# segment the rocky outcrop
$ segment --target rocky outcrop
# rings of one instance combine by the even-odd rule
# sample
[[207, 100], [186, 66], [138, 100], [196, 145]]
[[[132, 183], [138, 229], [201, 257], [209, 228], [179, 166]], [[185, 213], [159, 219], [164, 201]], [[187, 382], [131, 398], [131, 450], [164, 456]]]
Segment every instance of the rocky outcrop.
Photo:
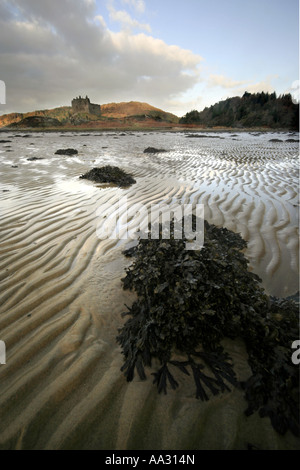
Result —
[[23, 119], [17, 122], [15, 122], [7, 126], [9, 128], [48, 128], [55, 127], [53, 128], [59, 127], [63, 124], [57, 119], [49, 117], [41, 116], [31, 116]]

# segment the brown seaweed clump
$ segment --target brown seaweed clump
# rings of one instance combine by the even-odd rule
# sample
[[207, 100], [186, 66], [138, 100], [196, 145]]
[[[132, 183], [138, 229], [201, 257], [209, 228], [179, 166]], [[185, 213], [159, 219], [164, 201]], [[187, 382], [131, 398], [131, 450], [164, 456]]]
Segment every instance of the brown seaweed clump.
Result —
[[100, 183], [111, 183], [115, 184], [120, 187], [127, 187], [137, 182], [132, 178], [132, 176], [128, 174], [118, 167], [108, 165], [100, 168], [94, 168], [85, 174], [80, 176], [80, 178], [85, 179], [91, 180]]
[[66, 149], [58, 149], [55, 153], [55, 154], [60, 155], [67, 155], [69, 156], [78, 154], [78, 151], [76, 149], [68, 148]]
[[[170, 239], [140, 239], [137, 246], [124, 252], [125, 256], [131, 256], [135, 259], [122, 280], [124, 289], [134, 290], [137, 294], [137, 299], [125, 314], [130, 317], [119, 331], [117, 341], [121, 346], [125, 360], [122, 369], [128, 381], [133, 380], [135, 369], [142, 380], [146, 378], [145, 367], [151, 367], [153, 358], [160, 360], [160, 368], [152, 373], [159, 392], [167, 392], [168, 387], [177, 388], [176, 372], [193, 376], [196, 390], [196, 398], [207, 401], [211, 395], [230, 390], [230, 385], [244, 390], [248, 406], [244, 413], [249, 416], [257, 410], [261, 416], [269, 416], [273, 426], [281, 435], [290, 429], [294, 434], [299, 435], [299, 367], [292, 362], [292, 344], [299, 334], [298, 308], [295, 302], [268, 297], [262, 288], [260, 278], [248, 269], [248, 260], [241, 251], [247, 244], [240, 236], [224, 228], [218, 228], [205, 222], [204, 245], [200, 251], [186, 251], [184, 238], [180, 240], [172, 238], [172, 225]], [[237, 381], [233, 362], [220, 342], [225, 338], [242, 339], [246, 345], [252, 376], [243, 383]], [[175, 360], [173, 355], [179, 352], [184, 361]]]
[[158, 153], [164, 153], [168, 151], [164, 149], [159, 149], [152, 147], [147, 147], [144, 151], [144, 153], [149, 153], [153, 154]]

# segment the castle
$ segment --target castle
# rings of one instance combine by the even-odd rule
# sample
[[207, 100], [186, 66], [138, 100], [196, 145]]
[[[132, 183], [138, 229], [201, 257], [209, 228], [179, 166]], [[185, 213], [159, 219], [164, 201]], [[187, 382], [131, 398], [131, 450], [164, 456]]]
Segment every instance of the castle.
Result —
[[97, 104], [90, 103], [90, 100], [87, 95], [84, 99], [80, 96], [75, 98], [72, 101], [72, 110], [74, 113], [83, 112], [94, 114], [100, 116], [101, 114], [101, 106]]

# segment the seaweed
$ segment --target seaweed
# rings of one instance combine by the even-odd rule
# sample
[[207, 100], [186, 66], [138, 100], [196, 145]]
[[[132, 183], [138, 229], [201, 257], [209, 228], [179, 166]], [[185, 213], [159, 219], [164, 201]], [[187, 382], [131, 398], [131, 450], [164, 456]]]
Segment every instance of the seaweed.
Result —
[[136, 183], [132, 176], [128, 174], [118, 167], [108, 165], [100, 168], [94, 168], [89, 171], [83, 175], [80, 176], [81, 179], [86, 179], [94, 181], [100, 183], [113, 183], [121, 187], [127, 187], [131, 185]]
[[159, 153], [164, 153], [168, 151], [164, 149], [159, 149], [152, 147], [147, 147], [144, 151], [143, 153], [152, 153], [150, 154]]
[[76, 149], [68, 148], [66, 149], [58, 149], [55, 153], [55, 154], [62, 155], [67, 155], [69, 156], [78, 154], [78, 151]]
[[[258, 411], [260, 416], [268, 416], [276, 432], [283, 434], [288, 430], [299, 436], [299, 377], [298, 368], [291, 360], [291, 344], [299, 335], [298, 305], [292, 300], [284, 300], [268, 296], [261, 286], [261, 279], [248, 269], [248, 261], [243, 252], [247, 245], [240, 235], [223, 228], [219, 228], [204, 221], [204, 247], [198, 251], [185, 251], [185, 238], [175, 240], [173, 221], [171, 225], [171, 237], [167, 240], [162, 238], [162, 227], [159, 227], [160, 239], [151, 239], [151, 229], [147, 237], [141, 237], [136, 246], [124, 251], [124, 255], [133, 258], [133, 262], [126, 270], [126, 275], [122, 280], [124, 289], [135, 290], [138, 299], [122, 315], [130, 317], [119, 330], [116, 340], [121, 347], [125, 360], [121, 369], [128, 381], [132, 381], [136, 370], [141, 380], [146, 380], [146, 367], [151, 368], [154, 357], [161, 366], [152, 374], [159, 393], [166, 393], [169, 388], [176, 390], [179, 386], [177, 374], [192, 376], [195, 386], [195, 397], [203, 401], [220, 393], [228, 393], [234, 387], [240, 387], [249, 405], [244, 413], [248, 416]], [[237, 380], [233, 362], [221, 343], [226, 338], [244, 340], [252, 373], [248, 380], [241, 382]], [[184, 360], [176, 360], [176, 353], [185, 356]], [[196, 220], [194, 216], [192, 228], [196, 228]]]

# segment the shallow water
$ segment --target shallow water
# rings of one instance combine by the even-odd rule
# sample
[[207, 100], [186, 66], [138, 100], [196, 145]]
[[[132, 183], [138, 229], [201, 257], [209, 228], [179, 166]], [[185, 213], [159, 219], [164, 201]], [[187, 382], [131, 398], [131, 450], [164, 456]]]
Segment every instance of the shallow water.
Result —
[[[179, 392], [170, 392], [166, 397], [158, 395], [150, 380], [127, 384], [120, 370], [122, 358], [114, 338], [123, 321], [120, 314], [134, 298], [134, 293], [123, 292], [120, 280], [129, 261], [122, 255], [127, 239], [102, 239], [98, 236], [110, 217], [118, 216], [119, 200], [126, 195], [129, 208], [138, 202], [150, 208], [151, 204], [204, 204], [205, 218], [210, 222], [238, 232], [248, 241], [247, 255], [251, 269], [261, 277], [263, 286], [269, 294], [285, 297], [298, 291], [299, 143], [285, 142], [292, 135], [286, 133], [210, 133], [210, 137], [189, 138], [183, 133], [93, 133], [86, 135], [75, 133], [33, 133], [25, 139], [24, 133], [2, 132], [0, 137], [12, 142], [0, 144], [0, 186], [1, 200], [0, 269], [1, 285], [0, 338], [6, 342], [7, 364], [0, 367], [1, 398], [0, 444], [2, 448], [58, 448], [141, 449], [244, 448], [246, 441], [263, 448], [296, 448], [293, 436], [279, 438], [266, 420], [255, 416], [246, 419], [242, 414], [246, 405], [240, 392], [236, 391], [203, 404], [194, 399], [193, 392], [184, 381]], [[80, 175], [95, 166], [116, 165], [133, 175], [137, 183], [129, 188], [123, 189], [79, 179]], [[229, 344], [242, 376], [248, 374], [243, 345]], [[77, 156], [54, 155], [57, 148], [77, 148]], [[169, 152], [152, 155], [142, 153], [149, 146], [165, 149]], [[130, 228], [137, 228], [141, 220], [138, 215], [130, 221]], [[269, 142], [277, 137], [284, 142]], [[28, 161], [33, 156], [41, 160]]]

